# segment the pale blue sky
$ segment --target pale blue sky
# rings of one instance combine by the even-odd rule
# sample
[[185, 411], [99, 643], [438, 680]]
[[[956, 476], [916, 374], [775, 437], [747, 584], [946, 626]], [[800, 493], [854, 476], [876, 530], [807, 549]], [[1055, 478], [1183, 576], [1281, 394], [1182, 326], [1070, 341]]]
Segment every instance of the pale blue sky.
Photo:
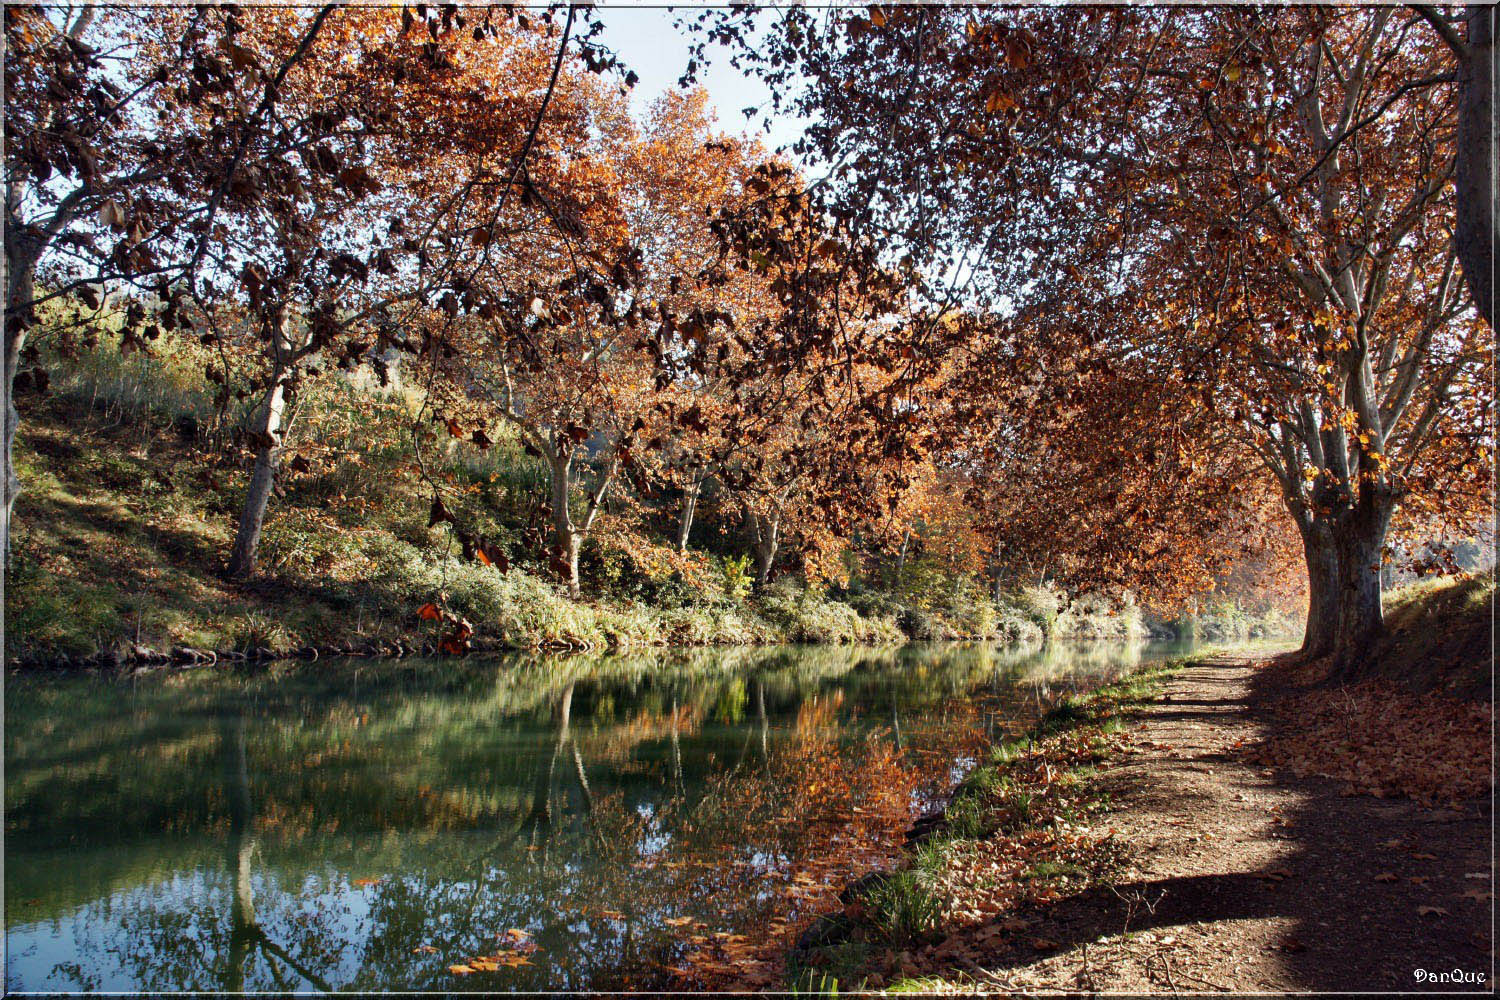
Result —
[[[605, 25], [604, 40], [640, 78], [631, 99], [637, 110], [669, 88], [675, 88], [690, 59], [688, 36], [674, 27], [674, 13], [663, 7], [627, 7], [599, 6], [595, 14]], [[707, 70], [700, 69], [699, 82], [707, 88], [722, 128], [735, 134], [751, 130], [759, 134], [764, 113], [748, 120], [743, 113], [744, 107], [768, 105], [768, 94], [763, 85], [729, 65], [727, 53], [710, 49], [712, 57]], [[798, 120], [784, 118], [773, 122], [765, 141], [769, 147], [788, 145], [799, 137], [803, 128]], [[676, 8], [684, 16], [693, 16], [691, 8]]]

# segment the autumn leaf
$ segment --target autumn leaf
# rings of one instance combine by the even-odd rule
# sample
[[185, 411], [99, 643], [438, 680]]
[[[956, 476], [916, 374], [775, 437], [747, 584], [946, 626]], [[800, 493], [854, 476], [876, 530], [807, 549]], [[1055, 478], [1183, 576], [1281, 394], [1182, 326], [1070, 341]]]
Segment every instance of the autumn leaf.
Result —
[[1001, 111], [1013, 109], [1019, 106], [1016, 101], [1011, 95], [999, 90], [990, 93], [986, 99], [985, 107], [987, 112], [993, 114]]

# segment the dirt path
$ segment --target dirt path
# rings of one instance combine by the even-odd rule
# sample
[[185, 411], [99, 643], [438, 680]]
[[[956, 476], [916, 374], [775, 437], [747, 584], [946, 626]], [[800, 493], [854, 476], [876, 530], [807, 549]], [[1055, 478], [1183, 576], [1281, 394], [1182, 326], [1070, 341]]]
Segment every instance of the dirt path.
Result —
[[[950, 972], [993, 989], [1211, 992], [1453, 989], [1490, 992], [1493, 988], [1491, 821], [1489, 801], [1454, 809], [1427, 810], [1410, 802], [1346, 795], [1342, 783], [1326, 779], [1301, 779], [1254, 764], [1250, 758], [1268, 734], [1266, 696], [1256, 692], [1248, 662], [1226, 658], [1195, 665], [1174, 678], [1163, 700], [1146, 708], [1131, 734], [1131, 753], [1102, 777], [1118, 809], [1106, 820], [1127, 847], [1129, 862], [1117, 884], [1054, 904], [1027, 930], [1028, 946]], [[1482, 973], [1483, 983], [1419, 982], [1418, 970]]]

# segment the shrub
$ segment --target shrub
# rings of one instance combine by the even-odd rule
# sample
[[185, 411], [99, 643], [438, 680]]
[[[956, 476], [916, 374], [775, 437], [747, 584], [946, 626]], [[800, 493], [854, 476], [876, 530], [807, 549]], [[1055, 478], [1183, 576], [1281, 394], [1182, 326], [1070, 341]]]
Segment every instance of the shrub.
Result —
[[893, 620], [886, 618], [865, 619], [851, 606], [809, 589], [800, 589], [793, 581], [783, 580], [765, 589], [758, 597], [756, 603], [761, 616], [787, 641], [837, 644], [899, 642], [900, 632]]
[[724, 598], [735, 603], [741, 603], [749, 596], [754, 580], [750, 565], [750, 556], [743, 554], [737, 557], [725, 557], [720, 565]]
[[1041, 631], [1043, 638], [1051, 635], [1064, 603], [1062, 594], [1053, 587], [1045, 585], [1018, 588], [1007, 595], [1008, 602], [1014, 607], [1021, 617], [1029, 621]]
[[953, 600], [949, 617], [952, 630], [961, 636], [975, 638], [991, 638], [995, 636], [1000, 616], [994, 604], [981, 594], [974, 593], [971, 588], [965, 587]]

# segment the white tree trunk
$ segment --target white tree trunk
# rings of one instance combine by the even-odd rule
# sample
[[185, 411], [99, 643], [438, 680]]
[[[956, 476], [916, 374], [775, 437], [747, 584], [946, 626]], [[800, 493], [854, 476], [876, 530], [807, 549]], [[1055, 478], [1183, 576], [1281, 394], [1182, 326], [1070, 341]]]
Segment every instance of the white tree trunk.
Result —
[[703, 477], [699, 476], [694, 478], [684, 490], [681, 504], [679, 521], [677, 530], [676, 543], [677, 548], [680, 553], [686, 553], [688, 549], [688, 542], [695, 515], [696, 505], [702, 489]]
[[257, 445], [256, 457], [231, 553], [229, 568], [230, 577], [246, 580], [255, 574], [258, 548], [281, 454], [283, 426], [286, 405], [284, 379], [278, 371], [257, 414], [252, 430], [269, 437], [273, 442], [268, 446], [263, 442]]

